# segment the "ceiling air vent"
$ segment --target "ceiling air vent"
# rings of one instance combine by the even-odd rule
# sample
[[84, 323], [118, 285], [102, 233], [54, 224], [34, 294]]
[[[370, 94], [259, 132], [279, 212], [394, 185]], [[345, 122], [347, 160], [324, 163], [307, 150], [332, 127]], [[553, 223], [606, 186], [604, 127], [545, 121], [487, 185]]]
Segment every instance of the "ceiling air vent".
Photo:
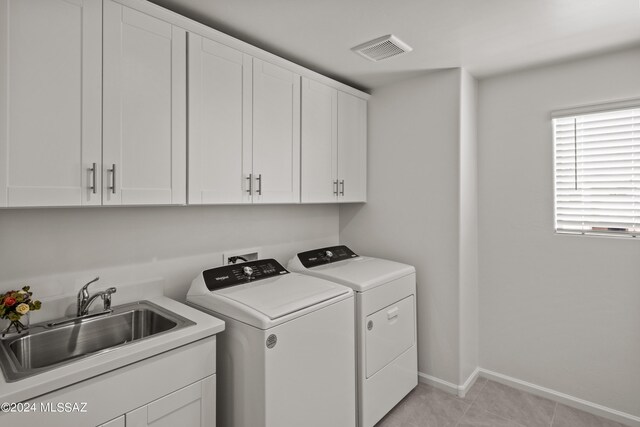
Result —
[[414, 50], [409, 46], [393, 35], [387, 35], [362, 44], [352, 48], [353, 51], [372, 61], [378, 61], [402, 54]]

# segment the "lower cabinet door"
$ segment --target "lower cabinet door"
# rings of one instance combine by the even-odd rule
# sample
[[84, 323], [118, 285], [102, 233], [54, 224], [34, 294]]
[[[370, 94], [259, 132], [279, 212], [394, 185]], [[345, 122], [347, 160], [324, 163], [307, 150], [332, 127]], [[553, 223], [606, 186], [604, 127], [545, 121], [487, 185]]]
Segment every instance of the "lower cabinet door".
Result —
[[126, 427], [173, 427], [177, 426], [184, 427], [215, 427], [216, 412], [215, 407], [216, 395], [215, 397], [216, 383], [215, 374], [203, 380], [190, 385], [126, 414]]
[[119, 417], [107, 422], [100, 425], [97, 427], [124, 427], [126, 426], [125, 421], [125, 415], [123, 415]]

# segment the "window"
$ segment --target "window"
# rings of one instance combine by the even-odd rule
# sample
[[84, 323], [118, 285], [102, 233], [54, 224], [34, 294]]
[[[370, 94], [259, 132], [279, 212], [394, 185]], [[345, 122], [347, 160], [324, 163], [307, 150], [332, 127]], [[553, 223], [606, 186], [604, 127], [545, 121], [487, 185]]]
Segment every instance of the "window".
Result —
[[635, 102], [634, 106], [580, 114], [555, 113], [553, 118], [555, 181], [555, 232], [568, 233], [636, 236], [640, 234], [640, 102]]

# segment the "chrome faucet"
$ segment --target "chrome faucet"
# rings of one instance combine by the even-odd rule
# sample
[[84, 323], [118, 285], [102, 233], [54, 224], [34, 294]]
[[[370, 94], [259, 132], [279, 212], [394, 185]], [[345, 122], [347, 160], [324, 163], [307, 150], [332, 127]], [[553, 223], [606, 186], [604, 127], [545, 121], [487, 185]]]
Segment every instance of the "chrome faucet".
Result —
[[99, 291], [93, 295], [89, 295], [88, 286], [100, 279], [97, 277], [90, 281], [81, 288], [77, 296], [77, 316], [79, 317], [87, 315], [91, 304], [100, 296], [103, 300], [104, 311], [109, 311], [111, 308], [111, 295], [118, 290], [114, 287], [109, 288], [103, 291]]

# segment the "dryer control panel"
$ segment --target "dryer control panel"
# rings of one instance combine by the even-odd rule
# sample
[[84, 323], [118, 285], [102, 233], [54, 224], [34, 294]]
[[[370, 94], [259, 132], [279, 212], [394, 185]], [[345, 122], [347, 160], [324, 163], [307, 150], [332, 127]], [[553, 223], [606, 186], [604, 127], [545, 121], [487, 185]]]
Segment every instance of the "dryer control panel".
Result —
[[358, 257], [354, 252], [344, 245], [335, 246], [312, 250], [300, 253], [297, 256], [302, 264], [306, 268], [310, 268], [326, 264]]
[[289, 273], [283, 266], [274, 259], [258, 260], [214, 268], [202, 272], [205, 283], [210, 292], [214, 290], [247, 283], [254, 280], [260, 280]]

